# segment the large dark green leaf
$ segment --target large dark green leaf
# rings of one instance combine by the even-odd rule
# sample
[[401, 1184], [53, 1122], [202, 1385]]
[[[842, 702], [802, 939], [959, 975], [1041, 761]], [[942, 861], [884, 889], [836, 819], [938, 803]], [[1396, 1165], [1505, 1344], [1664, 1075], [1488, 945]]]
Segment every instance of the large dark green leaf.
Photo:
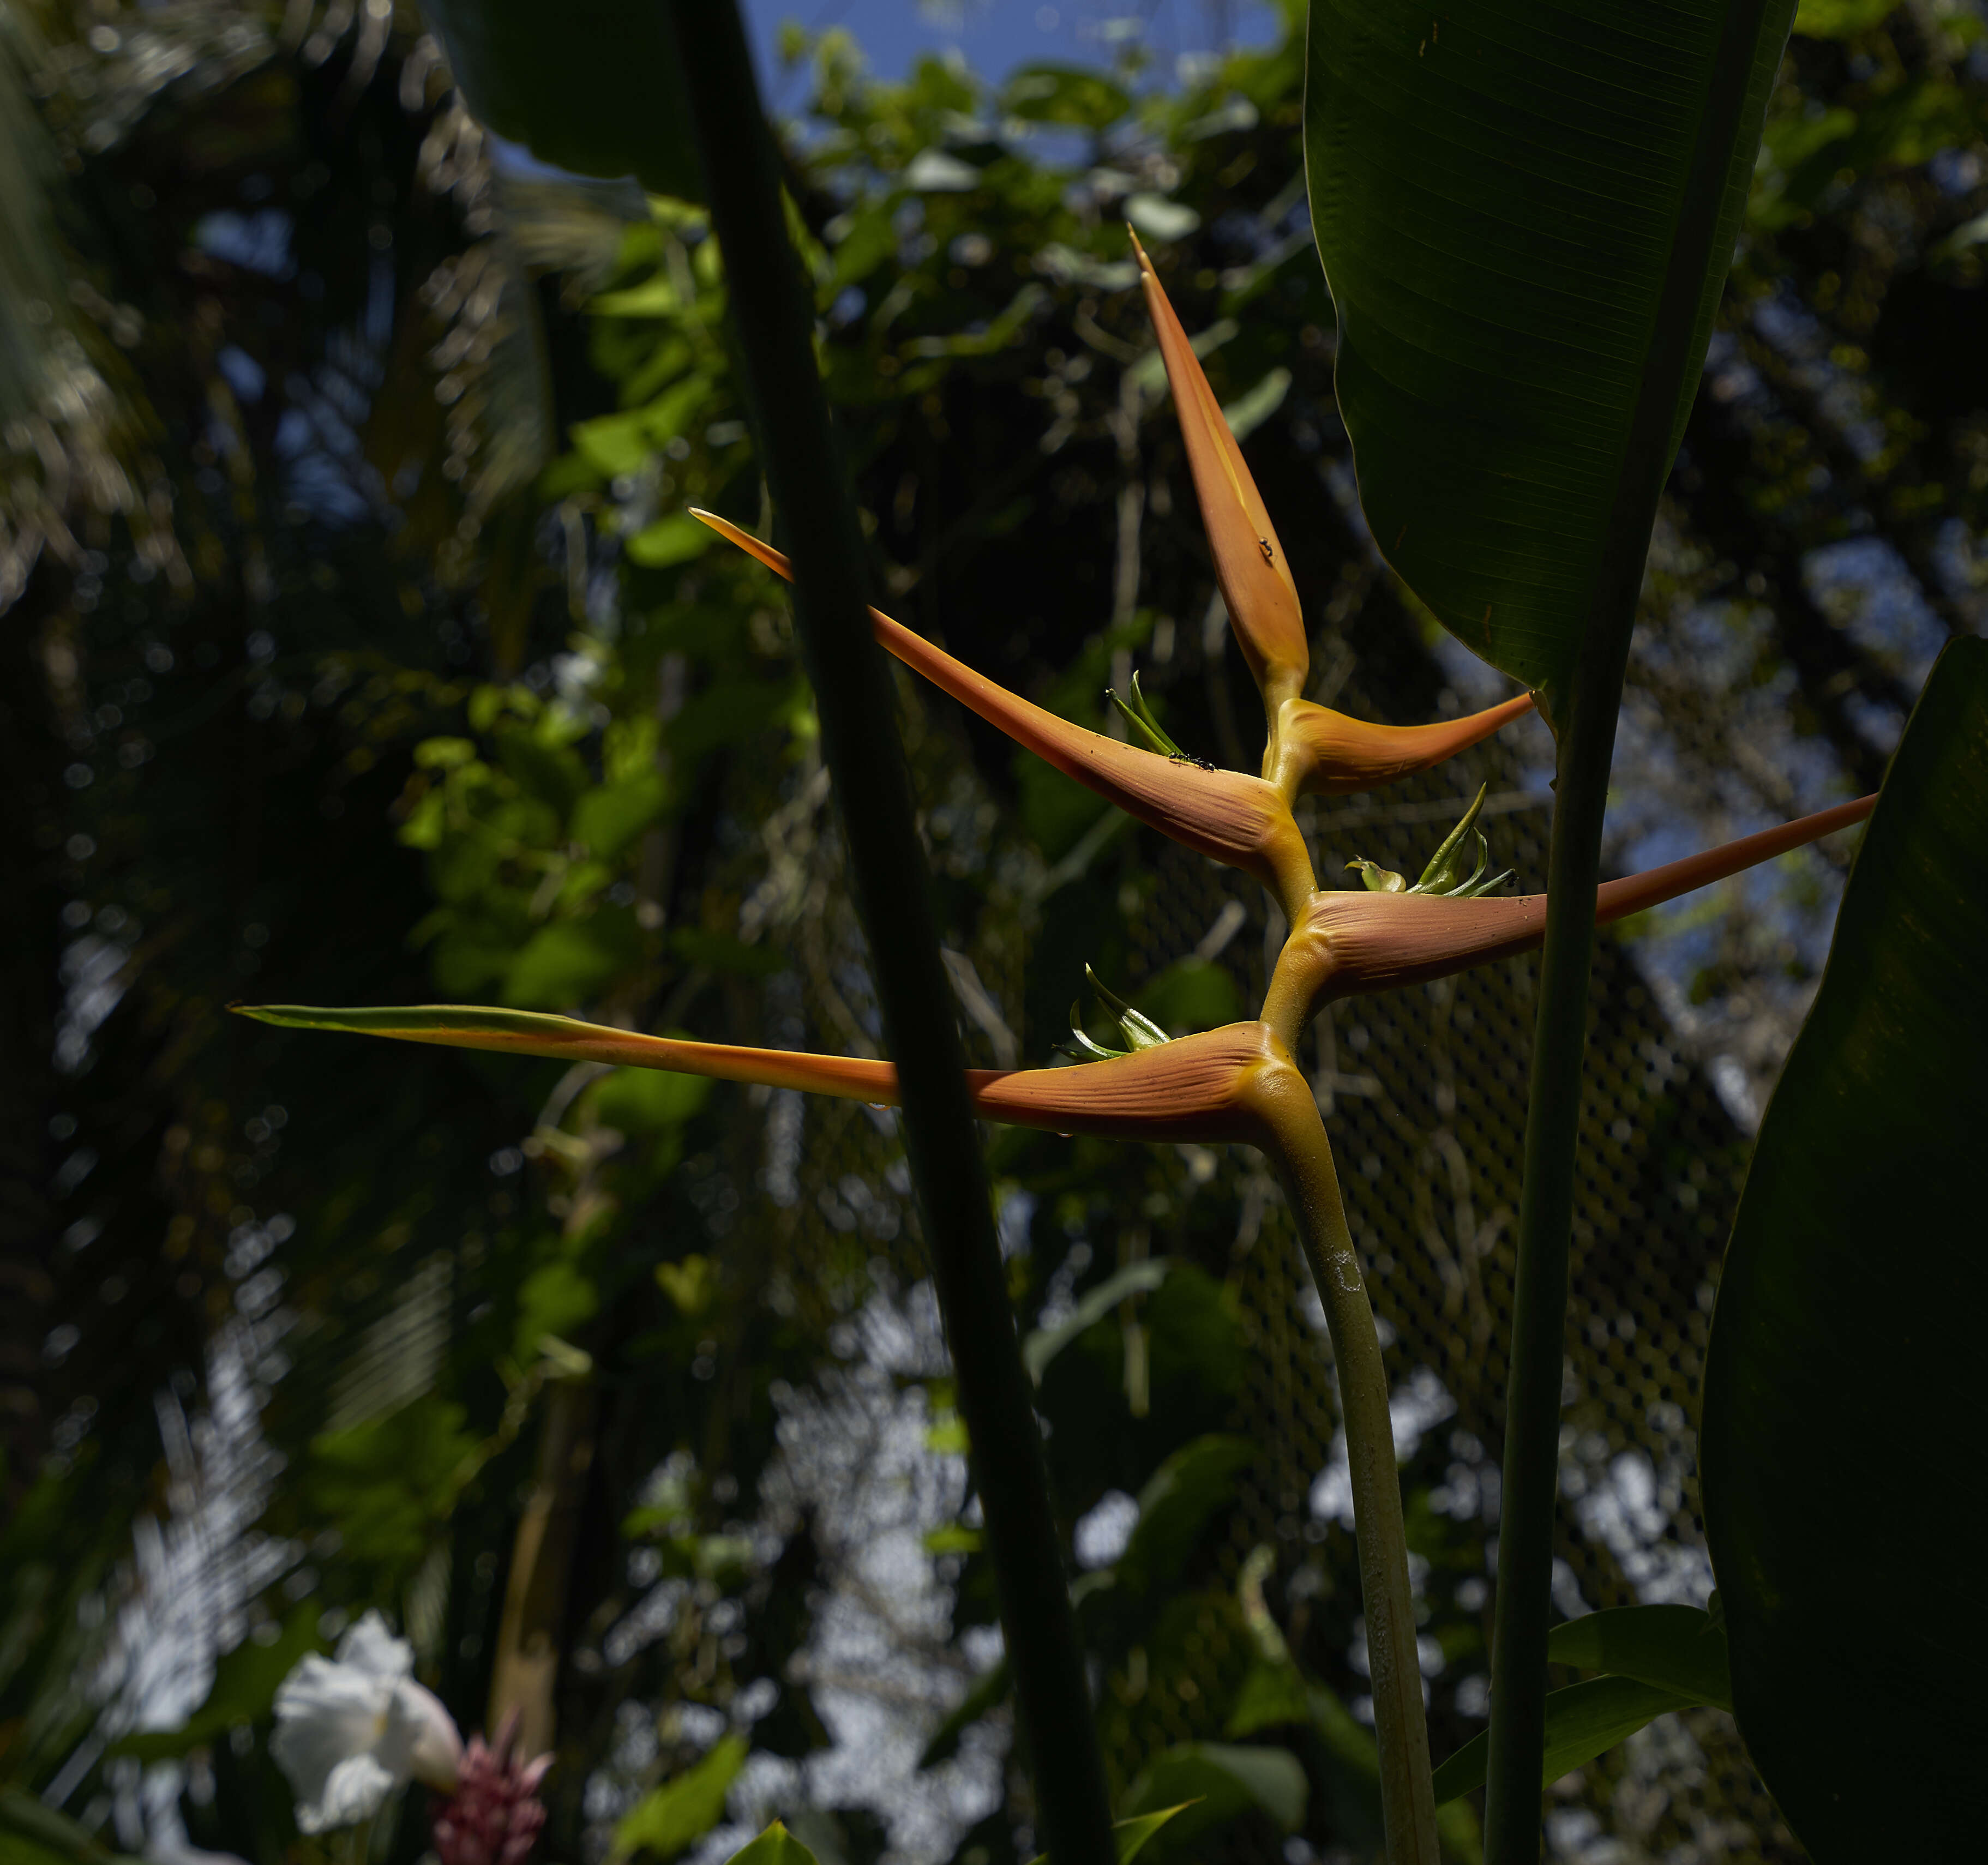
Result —
[[1608, 564], [1627, 549], [1639, 566], [1656, 495], [1690, 405], [1742, 211], [1768, 93], [1788, 31], [1794, 0], [1471, 0], [1437, 11], [1415, 0], [1312, 0], [1306, 112], [1306, 154], [1314, 224], [1338, 317], [1337, 399], [1354, 445], [1361, 501], [1380, 549], [1448, 627], [1491, 662], [1551, 698], [1567, 680]]
[[650, 191], [701, 199], [701, 184], [667, 10], [659, 0], [563, 0], [556, 7], [539, 0], [422, 0], [421, 11], [446, 49], [451, 69], [478, 120], [502, 136], [527, 145], [540, 160], [575, 173], [597, 176], [634, 175]]
[[1988, 1307], [1988, 1259], [1980, 1200], [1984, 1058], [1988, 1059], [1988, 642], [1966, 639], [1946, 648], [1907, 729], [1855, 860], [1819, 994], [1766, 1115], [1725, 1262], [1710, 1341], [1701, 1440], [1704, 1512], [1728, 1630], [1736, 1710], [1755, 1765], [1817, 1861], [1959, 1857], [1980, 1845], [1976, 1791], [1988, 1737], [1980, 1679], [1988, 1663], [1988, 1604], [1966, 1517], [1980, 1471], [1981, 1329]]

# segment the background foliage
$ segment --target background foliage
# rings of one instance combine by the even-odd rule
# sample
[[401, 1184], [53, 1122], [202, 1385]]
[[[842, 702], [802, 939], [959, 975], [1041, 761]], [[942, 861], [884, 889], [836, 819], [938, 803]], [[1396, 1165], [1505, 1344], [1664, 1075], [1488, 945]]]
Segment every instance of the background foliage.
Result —
[[[221, 1847], [255, 1860], [310, 1856], [263, 1744], [275, 1681], [368, 1605], [386, 1607], [467, 1726], [495, 1689], [556, 1731], [549, 1857], [735, 1844], [777, 1813], [827, 1860], [1030, 1857], [1026, 1800], [1010, 1762], [988, 1579], [893, 1122], [860, 1106], [450, 1053], [292, 1040], [218, 1014], [247, 994], [333, 1003], [475, 997], [715, 1038], [868, 1052], [877, 1029], [783, 600], [678, 513], [762, 513], [730, 365], [722, 278], [692, 211], [548, 175], [491, 147], [410, 8], [12, 2], [0, 10], [0, 752], [8, 951], [0, 1829], [30, 1856]], [[1503, 696], [1503, 686], [1412, 611], [1372, 552], [1333, 404], [1334, 327], [1303, 206], [1298, 47], [1166, 73], [1134, 41], [1114, 69], [1023, 71], [996, 92], [938, 61], [900, 86], [834, 35], [796, 49], [815, 97], [790, 171], [884, 606], [1010, 686], [1105, 728], [1103, 690], [1136, 663], [1170, 731], [1192, 749], [1253, 765], [1246, 671], [1229, 644], [1120, 221], [1129, 217], [1161, 265], [1247, 447], [1315, 625], [1312, 698], [1413, 721]], [[1872, 788], [1935, 652], [1982, 630], [1988, 406], [1980, 346], [1987, 74], [1978, 8], [1806, 5], [1773, 101], [1745, 235], [1659, 529], [1624, 719], [1611, 855], [1625, 868]], [[1364, 1857], [1377, 1845], [1349, 1509], [1328, 1382], [1277, 1195], [1249, 1157], [998, 1133], [989, 1138], [1060, 1497], [1084, 1572], [1107, 1753], [1126, 1810], [1206, 1796], [1151, 1856]], [[1820, 968], [1839, 871], [1821, 852], [1656, 917], [1604, 951], [1563, 1469], [1562, 1609], [1699, 1599], [1693, 1439], [1709, 1306], [1763, 1092]], [[1530, 981], [1523, 964], [1337, 1012], [1311, 1053], [1396, 1366], [1439, 1756], [1479, 1727]], [[1175, 1027], [1233, 1015], [1261, 988], [1267, 904], [907, 684], [901, 688], [963, 1025], [978, 1060], [1040, 1062], [1085, 963]], [[1557, 1791], [1562, 1857], [1777, 1859], [1794, 1855], [1718, 1711], [1667, 1718]], [[1309, 819], [1322, 869], [1417, 863], [1459, 793], [1487, 781], [1500, 863], [1543, 866], [1543, 737], [1515, 731], [1443, 771]]]

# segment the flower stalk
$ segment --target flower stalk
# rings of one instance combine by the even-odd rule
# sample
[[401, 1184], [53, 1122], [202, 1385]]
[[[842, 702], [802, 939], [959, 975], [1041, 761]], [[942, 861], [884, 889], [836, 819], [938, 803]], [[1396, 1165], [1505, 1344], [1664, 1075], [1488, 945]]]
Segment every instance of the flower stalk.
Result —
[[1389, 1865], [1438, 1865], [1439, 1850], [1412, 1589], [1386, 1370], [1373, 1309], [1346, 1216], [1329, 1140], [1309, 1084], [1293, 1066], [1280, 1076], [1266, 1073], [1254, 1083], [1264, 1150], [1281, 1178], [1331, 1340], [1347, 1452]]

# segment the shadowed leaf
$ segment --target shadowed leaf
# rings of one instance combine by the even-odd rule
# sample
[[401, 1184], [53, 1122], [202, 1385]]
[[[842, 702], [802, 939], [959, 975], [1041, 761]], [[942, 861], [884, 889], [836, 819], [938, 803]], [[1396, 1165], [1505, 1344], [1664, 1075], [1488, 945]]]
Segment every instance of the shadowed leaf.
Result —
[[1942, 653], [1892, 762], [1848, 884], [1820, 992], [1766, 1114], [1724, 1263], [1709, 1346], [1700, 1441], [1706, 1522], [1731, 1650], [1733, 1703], [1753, 1759], [1801, 1842], [1819, 1862], [1963, 1857], [1979, 1845], [1976, 1792], [1984, 1728], [1977, 1678], [1988, 1657], [1988, 1609], [1967, 1559], [1954, 1557], [1959, 1471], [1979, 1465], [1980, 1326], [1988, 1296], [1979, 1193], [1982, 1067], [1988, 1040], [1988, 641], [1963, 638]]

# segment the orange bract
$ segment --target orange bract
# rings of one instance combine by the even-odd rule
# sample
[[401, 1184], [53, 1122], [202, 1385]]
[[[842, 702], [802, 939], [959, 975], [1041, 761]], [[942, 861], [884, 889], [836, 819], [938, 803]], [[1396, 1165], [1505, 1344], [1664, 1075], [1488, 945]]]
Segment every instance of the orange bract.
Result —
[[[1289, 914], [1301, 906], [1316, 887], [1310, 859], [1284, 798], [1275, 786], [1256, 777], [1229, 770], [1210, 770], [1132, 746], [1075, 725], [1015, 694], [872, 607], [873, 632], [889, 652], [1053, 765], [1171, 839], [1255, 876], [1276, 892]], [[786, 556], [735, 525], [707, 512], [695, 509], [692, 515], [790, 581], [793, 569]]]
[[[1128, 1139], [1260, 1141], [1263, 1107], [1276, 1093], [1270, 1077], [1292, 1067], [1288, 1054], [1266, 1024], [1246, 1022], [1168, 1042], [1118, 1058], [1055, 1069], [966, 1072], [975, 1109], [983, 1118], [1009, 1124]], [[897, 1071], [891, 1062], [658, 1037], [544, 1013], [458, 1005], [338, 1009], [298, 1005], [231, 1006], [238, 1013], [274, 1025], [369, 1035], [396, 1040], [701, 1076], [894, 1106], [900, 1101]]]
[[1132, 242], [1175, 405], [1222, 592], [1239, 644], [1273, 718], [1280, 704], [1301, 691], [1309, 667], [1309, 647], [1297, 592], [1270, 516], [1195, 352], [1135, 234]]
[[1533, 706], [1531, 695], [1523, 694], [1464, 718], [1419, 726], [1399, 727], [1366, 722], [1303, 700], [1287, 700], [1282, 707], [1273, 742], [1274, 779], [1286, 794], [1339, 795], [1377, 787], [1411, 772], [1428, 769], [1478, 742]]
[[[1317, 894], [1295, 927], [1275, 969], [1263, 1015], [1290, 1042], [1323, 1003], [1449, 975], [1533, 948], [1544, 939], [1548, 900], [1544, 895], [1451, 900], [1439, 896], [1347, 890]], [[1725, 878], [1865, 819], [1875, 803], [1875, 796], [1862, 798], [1672, 863], [1602, 884], [1596, 894], [1595, 921], [1606, 924]]]

